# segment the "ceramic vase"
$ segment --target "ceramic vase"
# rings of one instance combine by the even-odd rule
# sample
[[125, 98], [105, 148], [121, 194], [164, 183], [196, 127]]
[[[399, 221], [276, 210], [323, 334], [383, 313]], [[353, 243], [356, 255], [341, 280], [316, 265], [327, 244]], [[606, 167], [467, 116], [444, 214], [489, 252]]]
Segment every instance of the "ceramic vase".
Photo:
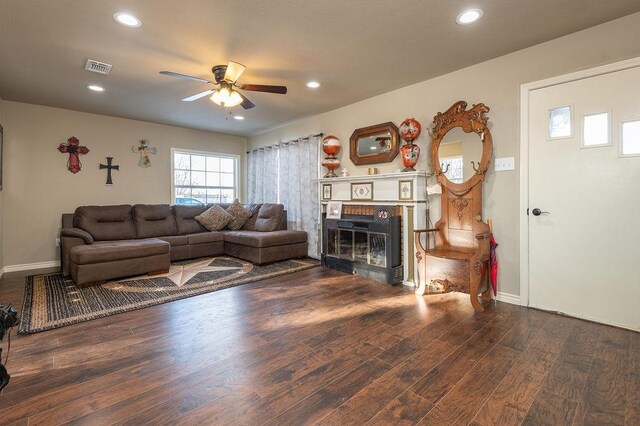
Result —
[[412, 143], [407, 143], [400, 148], [402, 161], [404, 166], [403, 172], [415, 171], [414, 167], [417, 163], [419, 156], [420, 152], [420, 148], [416, 145]]
[[406, 144], [400, 148], [402, 161], [404, 166], [403, 172], [415, 171], [414, 166], [417, 164], [420, 152], [420, 148], [412, 142], [417, 139], [421, 132], [421, 124], [414, 118], [411, 117], [404, 120], [399, 127], [399, 134], [402, 139], [405, 140]]
[[339, 152], [341, 148], [339, 139], [336, 136], [331, 135], [325, 136], [322, 141], [322, 146], [323, 152], [328, 156], [322, 160], [321, 165], [326, 168], [328, 171], [324, 178], [337, 177], [334, 171], [335, 170], [340, 167], [340, 161], [335, 157]]

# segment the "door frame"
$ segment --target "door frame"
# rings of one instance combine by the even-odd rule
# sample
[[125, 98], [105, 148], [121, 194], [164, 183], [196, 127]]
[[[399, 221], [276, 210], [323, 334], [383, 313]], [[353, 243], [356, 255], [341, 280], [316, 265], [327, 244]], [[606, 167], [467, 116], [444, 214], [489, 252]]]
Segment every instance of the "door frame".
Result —
[[525, 306], [529, 305], [530, 288], [529, 283], [529, 224], [527, 210], [529, 203], [529, 112], [530, 92], [544, 88], [620, 71], [640, 67], [640, 57], [621, 61], [546, 79], [524, 84], [520, 87], [520, 205], [521, 216], [519, 233], [520, 241], [520, 305]]

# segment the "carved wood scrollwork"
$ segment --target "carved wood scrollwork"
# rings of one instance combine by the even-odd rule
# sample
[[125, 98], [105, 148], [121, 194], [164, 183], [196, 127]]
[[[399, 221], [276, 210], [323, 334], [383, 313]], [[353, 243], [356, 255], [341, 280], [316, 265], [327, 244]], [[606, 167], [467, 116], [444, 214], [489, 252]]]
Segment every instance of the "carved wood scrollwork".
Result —
[[480, 275], [482, 270], [482, 267], [484, 262], [480, 260], [477, 260], [474, 264], [474, 269], [477, 275]]
[[465, 209], [469, 204], [469, 200], [464, 198], [458, 198], [452, 200], [452, 205], [456, 208], [457, 212], [458, 219], [462, 222], [464, 208]]
[[472, 131], [480, 136], [482, 142], [484, 142], [486, 124], [488, 119], [485, 115], [490, 109], [481, 103], [473, 105], [472, 109], [466, 110], [467, 105], [467, 101], [458, 101], [451, 106], [445, 113], [438, 112], [434, 119], [434, 126], [432, 132], [434, 138], [440, 138], [445, 135], [440, 133], [444, 130], [446, 132], [452, 127], [461, 127], [467, 133]]
[[461, 286], [457, 284], [453, 283], [447, 279], [437, 279], [431, 281], [431, 286], [435, 286], [439, 288], [443, 292], [465, 292], [465, 289]]

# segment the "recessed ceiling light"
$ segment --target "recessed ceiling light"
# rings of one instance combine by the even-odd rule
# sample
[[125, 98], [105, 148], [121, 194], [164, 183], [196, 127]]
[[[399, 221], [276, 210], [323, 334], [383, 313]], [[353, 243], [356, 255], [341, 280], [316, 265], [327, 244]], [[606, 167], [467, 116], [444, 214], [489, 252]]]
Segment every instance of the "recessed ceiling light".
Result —
[[97, 85], [91, 84], [86, 86], [88, 89], [97, 92], [103, 92], [105, 89], [102, 87]]
[[142, 21], [133, 15], [128, 13], [119, 12], [113, 14], [113, 18], [119, 23], [124, 26], [136, 28], [142, 26]]
[[319, 82], [315, 81], [310, 81], [306, 83], [306, 87], [314, 89], [317, 88], [318, 88], [322, 85]]
[[235, 115], [232, 117], [236, 120], [243, 120], [246, 118], [243, 116], [239, 115]]
[[464, 11], [457, 16], [456, 22], [461, 25], [467, 25], [477, 21], [482, 17], [483, 13], [482, 9], [470, 9]]

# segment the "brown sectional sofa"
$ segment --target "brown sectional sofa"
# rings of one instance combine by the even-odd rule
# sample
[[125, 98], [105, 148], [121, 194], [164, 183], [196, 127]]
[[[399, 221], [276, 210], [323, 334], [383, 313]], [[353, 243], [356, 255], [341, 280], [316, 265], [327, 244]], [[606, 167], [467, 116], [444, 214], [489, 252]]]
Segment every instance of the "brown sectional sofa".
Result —
[[[172, 261], [227, 254], [258, 264], [294, 258], [305, 257], [307, 253], [307, 232], [286, 230], [287, 218], [283, 206], [279, 204], [254, 204], [243, 206], [254, 213], [239, 231], [224, 230], [211, 233], [194, 218], [212, 205], [141, 205], [89, 206], [78, 207], [74, 214], [62, 214], [61, 261], [63, 275], [71, 277], [77, 285], [83, 287], [122, 277], [167, 271]], [[228, 208], [229, 204], [218, 204], [223, 208]]]

